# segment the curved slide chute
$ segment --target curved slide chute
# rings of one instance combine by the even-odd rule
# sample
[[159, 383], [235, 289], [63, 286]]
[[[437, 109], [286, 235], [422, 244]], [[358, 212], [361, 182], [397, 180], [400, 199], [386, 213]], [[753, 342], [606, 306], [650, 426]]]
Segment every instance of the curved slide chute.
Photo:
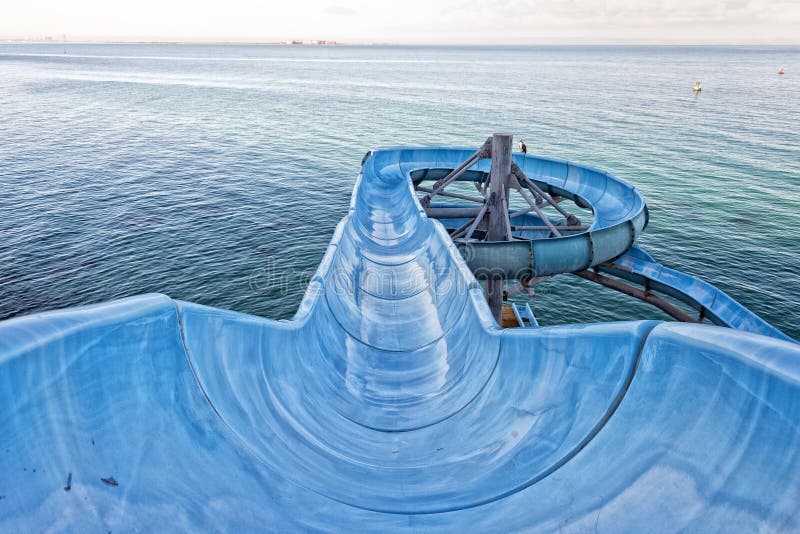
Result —
[[768, 336], [787, 341], [795, 342], [791, 338], [745, 307], [727, 294], [711, 284], [691, 275], [666, 267], [659, 263], [646, 251], [635, 245], [628, 252], [611, 263], [600, 265], [598, 270], [632, 281], [680, 300], [694, 308], [714, 323], [722, 326]]
[[93, 530], [210, 529], [471, 531], [522, 530], [637, 530], [654, 525], [670, 529], [800, 529], [800, 454], [800, 348], [792, 343], [720, 327], [643, 321], [501, 330], [491, 317], [481, 289], [442, 225], [426, 217], [412, 191], [408, 154], [402, 157], [378, 151], [365, 160], [350, 210], [340, 225], [294, 319], [280, 322], [150, 295], [102, 304], [11, 319], [0, 324], [0, 530]]

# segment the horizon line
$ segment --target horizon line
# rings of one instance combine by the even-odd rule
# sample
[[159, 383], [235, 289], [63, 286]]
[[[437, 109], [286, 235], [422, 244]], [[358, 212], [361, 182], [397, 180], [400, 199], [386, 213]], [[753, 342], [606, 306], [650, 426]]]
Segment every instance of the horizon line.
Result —
[[[368, 46], [402, 47], [409, 46], [438, 47], [524, 47], [547, 46], [685, 46], [689, 47], [710, 46], [800, 46], [800, 42], [778, 41], [752, 41], [742, 42], [720, 41], [689, 42], [667, 41], [569, 41], [559, 42], [555, 41], [520, 43], [438, 42], [368, 42], [352, 42], [329, 39], [253, 40], [175, 39], [144, 39], [140, 40], [132, 39], [55, 39], [46, 37], [39, 38], [0, 37], [1, 43], [40, 44], [113, 44], [142, 45], [152, 44], [171, 45], [221, 45], [307, 47]], [[294, 42], [290, 41], [319, 41], [317, 42]]]

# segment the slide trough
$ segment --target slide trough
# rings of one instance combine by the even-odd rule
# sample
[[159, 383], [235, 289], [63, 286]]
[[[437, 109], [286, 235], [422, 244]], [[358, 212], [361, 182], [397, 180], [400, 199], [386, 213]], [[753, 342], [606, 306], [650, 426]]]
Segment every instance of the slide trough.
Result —
[[[411, 173], [422, 168], [452, 168], [470, 152], [451, 149], [399, 149], [373, 152], [365, 159], [348, 214], [341, 222], [293, 320], [277, 321], [175, 300], [155, 294], [11, 319], [0, 323], [0, 531], [132, 531], [143, 530], [483, 531], [540, 529], [573, 531], [706, 530], [800, 530], [800, 349], [794, 342], [719, 326], [641, 321], [510, 329], [500, 329], [489, 312], [482, 289], [441, 223], [427, 218], [414, 193]], [[548, 241], [570, 243], [569, 248], [533, 251], [539, 266], [558, 273], [603, 264], [625, 254], [646, 223], [646, 207], [635, 189], [603, 172], [531, 157], [525, 171], [535, 179], [581, 197], [596, 210], [591, 230], [585, 233]]]

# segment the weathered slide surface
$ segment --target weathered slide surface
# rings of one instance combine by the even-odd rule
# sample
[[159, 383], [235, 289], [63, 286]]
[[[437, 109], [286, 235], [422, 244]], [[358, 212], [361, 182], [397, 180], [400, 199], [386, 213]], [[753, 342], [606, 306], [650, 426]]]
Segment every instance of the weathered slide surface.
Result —
[[426, 218], [413, 194], [403, 151], [374, 152], [364, 163], [349, 213], [339, 227], [293, 321], [277, 321], [146, 295], [104, 304], [21, 317], [0, 323], [0, 530], [170, 530], [207, 529], [361, 531], [605, 530], [798, 530], [800, 522], [800, 347], [781, 340], [719, 327], [650, 321], [500, 330], [492, 319], [480, 288], [439, 222]]

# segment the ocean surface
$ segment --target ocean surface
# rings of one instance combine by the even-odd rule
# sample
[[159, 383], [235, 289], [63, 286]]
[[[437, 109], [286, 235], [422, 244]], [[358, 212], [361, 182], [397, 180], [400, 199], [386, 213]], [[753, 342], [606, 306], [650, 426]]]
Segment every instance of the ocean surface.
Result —
[[[800, 47], [559, 47], [497, 48], [23, 44], [0, 43], [0, 318], [150, 292], [273, 318], [291, 318], [339, 220], [345, 215], [362, 156], [372, 148], [401, 145], [442, 145], [476, 147], [493, 131], [509, 131], [526, 140], [529, 152], [601, 167], [638, 186], [650, 207], [650, 224], [640, 243], [663, 264], [705, 278], [793, 337], [800, 338]], [[667, 317], [652, 307], [567, 274], [540, 285], [531, 304], [542, 324]], [[704, 81], [701, 95], [691, 93], [697, 79]]]

